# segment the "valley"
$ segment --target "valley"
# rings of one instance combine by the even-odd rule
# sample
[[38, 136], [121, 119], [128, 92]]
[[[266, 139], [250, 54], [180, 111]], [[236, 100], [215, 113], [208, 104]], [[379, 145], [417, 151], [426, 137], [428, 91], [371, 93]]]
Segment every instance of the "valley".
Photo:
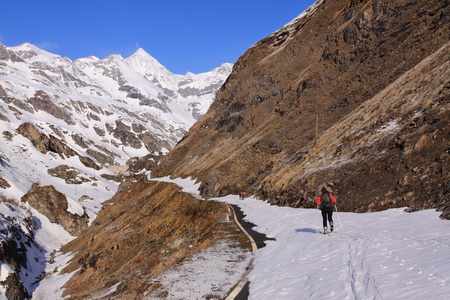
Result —
[[[442, 299], [449, 291], [448, 258], [450, 206], [450, 42], [450, 9], [447, 1], [319, 0], [298, 17], [249, 48], [234, 64], [226, 63], [206, 73], [173, 74], [141, 48], [128, 58], [114, 54], [102, 59], [92, 56], [73, 61], [27, 43], [14, 47], [0, 46], [0, 221], [0, 295], [6, 299], [224, 299], [243, 276], [248, 276], [250, 299], [347, 299], [424, 298]], [[337, 196], [339, 211], [335, 211], [336, 235], [321, 235], [315, 201], [323, 186]], [[267, 246], [253, 253], [248, 239], [231, 218], [228, 204], [239, 206], [257, 231], [268, 236]], [[239, 191], [247, 194], [246, 200], [238, 200]]]

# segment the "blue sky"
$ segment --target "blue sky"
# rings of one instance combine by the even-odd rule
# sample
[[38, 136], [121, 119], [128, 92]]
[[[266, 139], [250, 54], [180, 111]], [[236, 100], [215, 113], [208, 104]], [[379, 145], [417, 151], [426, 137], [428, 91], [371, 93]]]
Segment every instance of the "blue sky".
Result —
[[74, 59], [93, 55], [102, 59], [111, 54], [120, 54], [125, 57], [132, 55], [139, 47], [144, 49], [172, 72], [177, 74], [206, 72], [226, 62], [234, 63], [248, 48], [292, 20], [312, 4], [315, 0], [229, 0], [225, 1], [203, 0], [184, 1], [172, 0], [129, 0], [125, 1], [111, 0], [40, 0], [16, 0], [12, 1], [2, 1], [0, 15], [0, 43], [9, 46], [14, 46], [27, 42], [31, 43], [50, 52]]

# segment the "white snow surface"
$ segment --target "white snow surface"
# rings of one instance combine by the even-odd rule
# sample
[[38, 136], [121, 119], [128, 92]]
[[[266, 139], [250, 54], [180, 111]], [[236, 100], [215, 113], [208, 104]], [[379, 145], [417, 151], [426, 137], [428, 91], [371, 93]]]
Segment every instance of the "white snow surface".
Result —
[[313, 14], [317, 9], [324, 1], [325, 0], [317, 0], [308, 8], [295, 18], [284, 26], [283, 25], [282, 29], [285, 28], [290, 27], [294, 24], [300, 19]]
[[[222, 240], [216, 244], [195, 254], [187, 260], [154, 279], [152, 282], [158, 282], [163, 284], [164, 289], [168, 291], [168, 299], [174, 300], [195, 299], [205, 299], [209, 295], [219, 296], [224, 299], [236, 283], [240, 281], [245, 274], [245, 270], [252, 258], [252, 254], [247, 251], [238, 252], [237, 247], [237, 242], [226, 241]], [[151, 294], [146, 296], [146, 299], [161, 299], [153, 295], [157, 295], [162, 291], [156, 290]], [[235, 259], [238, 254], [240, 259]]]
[[[450, 221], [439, 219], [439, 212], [430, 210], [408, 213], [402, 208], [363, 214], [340, 212], [334, 213], [335, 233], [323, 235], [320, 211], [313, 209], [304, 209], [274, 206], [253, 197], [239, 200], [237, 194], [228, 196], [212, 199], [238, 205], [243, 211], [248, 221], [256, 224], [255, 230], [275, 239], [274, 241], [266, 241], [267, 246], [256, 251], [252, 270], [249, 275], [250, 285], [250, 299], [421, 299], [448, 299], [450, 292]], [[208, 274], [198, 274], [196, 279], [180, 270], [177, 283], [183, 285], [182, 278], [187, 277], [186, 287], [191, 282], [204, 282]], [[190, 289], [179, 289], [175, 299], [197, 299]], [[183, 189], [190, 190], [197, 184], [192, 180], [172, 180], [182, 185]], [[336, 194], [339, 206], [340, 197]]]
[[5, 281], [9, 275], [9, 274], [14, 272], [13, 268], [8, 264], [6, 263], [2, 263], [0, 267], [0, 281]]
[[152, 179], [150, 178], [151, 174], [146, 177], [152, 181], [168, 182], [173, 183], [181, 187], [183, 192], [188, 193], [197, 198], [202, 199], [199, 193], [200, 183], [195, 183], [194, 181], [191, 177], [185, 178], [175, 178], [171, 179], [170, 176], [163, 177], [161, 178]]
[[45, 270], [46, 276], [39, 284], [33, 293], [33, 299], [63, 299], [62, 295], [64, 291], [63, 287], [67, 282], [77, 271], [70, 272], [72, 273], [61, 274], [60, 271], [69, 264], [70, 260], [73, 258], [74, 254], [62, 254], [60, 253], [55, 259], [54, 263], [47, 265]]

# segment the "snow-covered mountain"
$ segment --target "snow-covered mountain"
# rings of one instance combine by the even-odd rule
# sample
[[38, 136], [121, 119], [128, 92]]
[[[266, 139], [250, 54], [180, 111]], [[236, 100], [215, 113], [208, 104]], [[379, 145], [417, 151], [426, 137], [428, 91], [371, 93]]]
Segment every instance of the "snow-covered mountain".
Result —
[[[178, 141], [197, 118], [206, 112], [214, 97], [215, 92], [219, 88], [231, 71], [232, 64], [224, 64], [208, 73], [179, 75], [173, 74], [142, 49], [137, 50], [135, 54], [125, 59], [119, 55], [112, 55], [102, 60], [95, 57], [88, 57], [73, 61], [45, 51], [27, 43], [16, 47], [9, 47], [0, 46], [1, 70], [1, 94], [4, 104], [13, 100], [25, 102], [22, 106], [39, 91], [45, 93], [51, 101], [71, 114], [64, 121], [70, 125], [80, 125], [90, 130], [108, 131], [106, 124], [112, 124], [120, 120], [125, 123], [132, 123], [141, 129], [132, 129], [135, 136], [149, 134], [152, 138], [152, 143], [145, 143], [144, 139], [140, 138], [143, 143], [131, 144], [113, 136], [117, 143], [137, 149], [144, 146], [150, 151], [166, 151]], [[14, 101], [13, 106], [19, 106]], [[33, 110], [44, 110], [39, 108]]]
[[[165, 154], [180, 140], [197, 119], [206, 112], [214, 98], [216, 90], [221, 86], [231, 71], [232, 64], [225, 64], [209, 72], [198, 74], [188, 73], [184, 75], [173, 74], [142, 49], [127, 58], [112, 54], [103, 60], [92, 56], [74, 61], [43, 50], [29, 43], [15, 47], [0, 45], [0, 219], [8, 220], [0, 240], [0, 247], [9, 253], [15, 249], [27, 249], [22, 256], [3, 257], [2, 278], [6, 280], [16, 261], [24, 261], [21, 266], [17, 265], [18, 276], [11, 278], [26, 285], [25, 289], [8, 292], [26, 296], [26, 291], [38, 278], [27, 279], [26, 273], [39, 275], [49, 254], [75, 236], [92, 222], [104, 201], [111, 198], [116, 191], [121, 179], [117, 174], [126, 170], [126, 162], [132, 158]], [[24, 242], [26, 237], [30, 238], [30, 242]]]
[[[232, 64], [225, 64], [207, 73], [179, 75], [172, 73], [142, 49], [126, 59], [118, 55], [111, 55], [104, 59], [89, 57], [72, 61], [67, 58], [44, 51], [29, 43], [14, 47], [6, 47], [0, 44], [0, 125], [3, 133], [0, 154], [1, 159], [23, 176], [2, 170], [2, 178], [15, 188], [12, 192], [5, 191], [8, 196], [19, 197], [25, 193], [32, 182], [46, 182], [47, 170], [51, 167], [48, 161], [53, 159], [73, 166], [62, 156], [45, 154], [34, 161], [27, 158], [38, 153], [25, 137], [30, 135], [17, 133], [18, 128], [25, 123], [31, 123], [34, 131], [49, 138], [54, 137], [75, 152], [66, 156], [77, 156], [92, 159], [98, 168], [109, 165], [122, 165], [132, 157], [141, 157], [151, 153], [165, 153], [176, 144], [199, 117], [204, 114], [213, 100], [216, 91], [224, 81], [231, 71]], [[14, 176], [24, 178], [29, 182], [25, 188], [18, 186]]]

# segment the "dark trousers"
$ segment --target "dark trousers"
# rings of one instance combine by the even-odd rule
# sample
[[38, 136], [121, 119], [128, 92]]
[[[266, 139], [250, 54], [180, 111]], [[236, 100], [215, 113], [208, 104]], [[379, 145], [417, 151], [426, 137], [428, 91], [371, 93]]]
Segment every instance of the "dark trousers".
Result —
[[330, 225], [333, 224], [333, 220], [332, 218], [333, 212], [333, 208], [322, 208], [321, 212], [322, 212], [323, 223], [323, 227], [327, 227], [327, 218], [330, 223]]

